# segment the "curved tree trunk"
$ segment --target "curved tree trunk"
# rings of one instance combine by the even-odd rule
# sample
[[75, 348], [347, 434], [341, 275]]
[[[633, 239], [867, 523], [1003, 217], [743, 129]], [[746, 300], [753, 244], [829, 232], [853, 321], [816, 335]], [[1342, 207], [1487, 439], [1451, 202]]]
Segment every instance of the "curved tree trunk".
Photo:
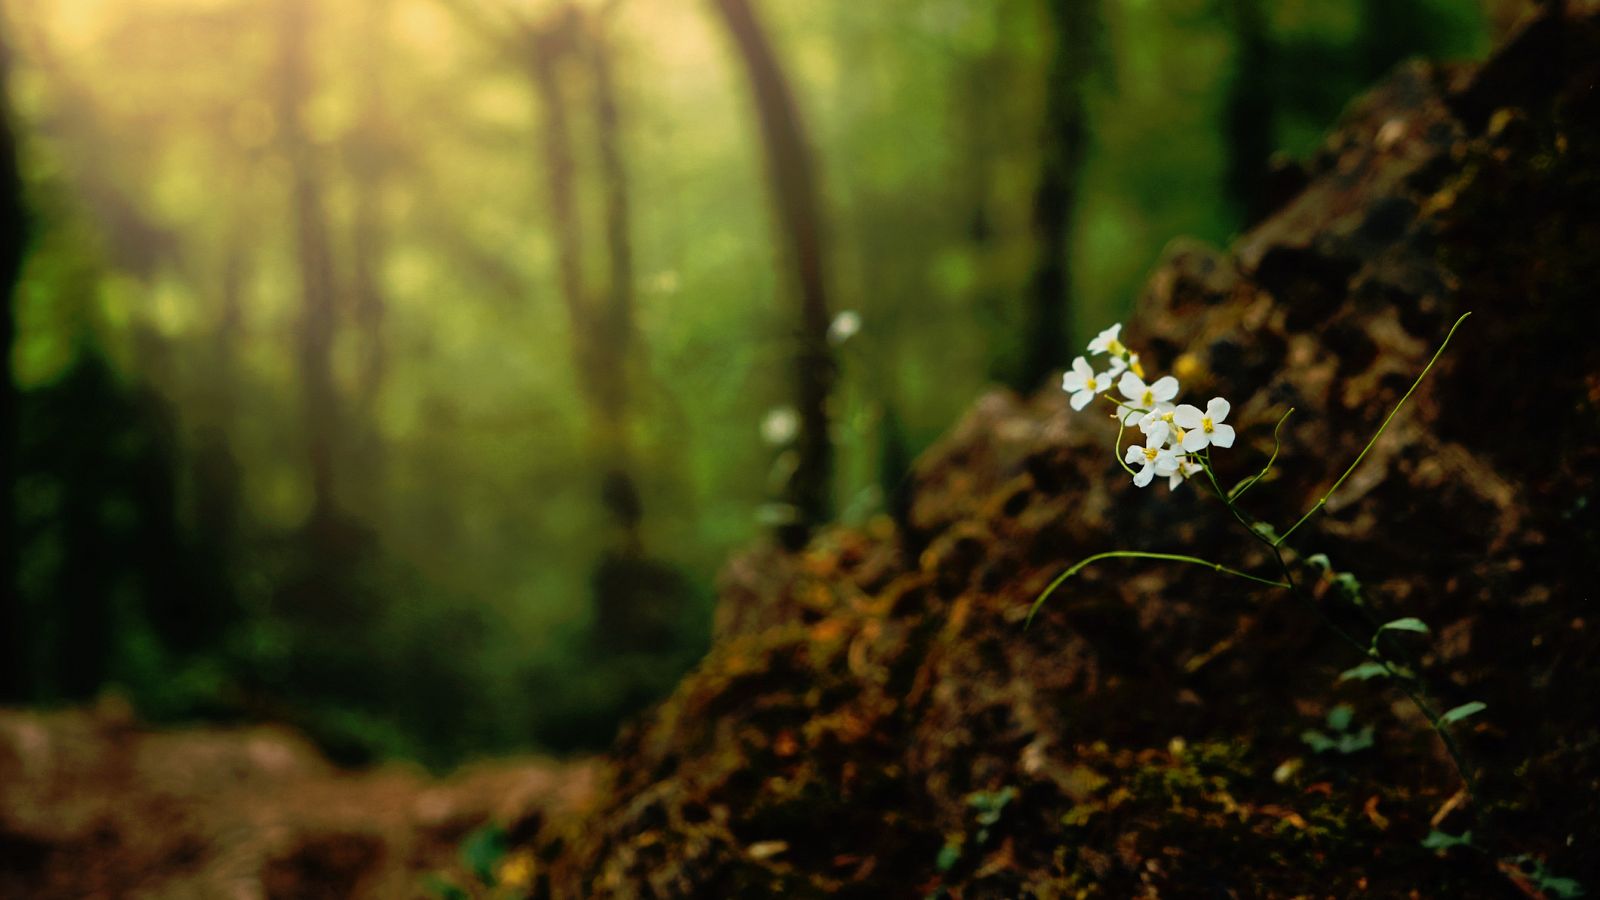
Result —
[[791, 480], [789, 499], [798, 518], [779, 533], [790, 546], [802, 545], [814, 528], [832, 517], [833, 450], [828, 427], [827, 406], [837, 372], [827, 335], [830, 319], [820, 190], [814, 161], [803, 123], [786, 75], [749, 0], [714, 0], [713, 5], [732, 38], [750, 84], [758, 114], [776, 223], [792, 280], [790, 287], [797, 303], [799, 315], [795, 357], [796, 405], [801, 420], [797, 468]]

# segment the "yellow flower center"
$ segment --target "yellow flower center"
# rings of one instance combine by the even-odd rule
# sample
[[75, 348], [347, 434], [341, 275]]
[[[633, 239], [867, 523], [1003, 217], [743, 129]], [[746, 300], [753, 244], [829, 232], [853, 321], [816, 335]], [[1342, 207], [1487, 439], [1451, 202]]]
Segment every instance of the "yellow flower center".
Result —
[[1145, 371], [1136, 355], [1131, 360], [1130, 368], [1141, 379], [1145, 377]]
[[1175, 443], [1181, 444], [1184, 439], [1186, 432], [1179, 426], [1174, 423], [1172, 426], [1172, 430], [1174, 435], [1173, 439]]
[[1155, 403], [1153, 393], [1150, 389], [1146, 389], [1143, 393], [1141, 399], [1141, 405], [1148, 409], [1154, 407]]
[[1117, 338], [1112, 338], [1108, 345], [1108, 350], [1112, 355], [1121, 356], [1126, 352], [1126, 348]]
[[1143, 453], [1147, 461], [1154, 462], [1158, 454], [1158, 450], [1156, 448], [1148, 447], [1143, 448]]
[[1202, 417], [1202, 429], [1207, 434], [1213, 433], [1214, 429], [1213, 420], [1209, 417]]

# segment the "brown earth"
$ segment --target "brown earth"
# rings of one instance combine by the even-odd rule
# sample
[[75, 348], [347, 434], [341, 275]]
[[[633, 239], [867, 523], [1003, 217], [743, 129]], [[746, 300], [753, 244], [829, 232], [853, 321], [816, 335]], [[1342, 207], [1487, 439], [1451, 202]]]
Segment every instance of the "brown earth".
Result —
[[[1405, 66], [1348, 111], [1284, 204], [1225, 252], [1179, 243], [1153, 276], [1125, 335], [1151, 370], [1181, 375], [1188, 399], [1229, 396], [1241, 441], [1216, 464], [1230, 483], [1257, 471], [1272, 447], [1272, 424], [1291, 406], [1278, 465], [1242, 504], [1281, 529], [1322, 496], [1393, 407], [1460, 313], [1472, 311], [1457, 340], [1353, 476], [1291, 541], [1290, 565], [1316, 605], [1195, 567], [1116, 559], [1084, 571], [1023, 627], [1030, 603], [1069, 562], [1106, 549], [1191, 553], [1274, 578], [1271, 558], [1199, 484], [1136, 491], [1111, 459], [1115, 430], [1102, 414], [1070, 412], [1060, 391], [986, 397], [916, 468], [906, 521], [829, 531], [797, 555], [761, 548], [732, 561], [724, 576], [714, 649], [674, 695], [625, 734], [599, 769], [534, 762], [485, 767], [436, 785], [409, 771], [339, 775], [291, 736], [275, 731], [146, 733], [113, 716], [0, 714], [0, 894], [27, 896], [410, 896], [423, 872], [453, 868], [462, 837], [486, 819], [510, 824], [515, 846], [491, 895], [666, 897], [1537, 897], [1573, 887], [1539, 872], [1600, 889], [1600, 622], [1589, 580], [1600, 543], [1600, 6], [1586, 1], [1533, 21], [1482, 67]], [[1432, 633], [1394, 637], [1389, 652], [1412, 657], [1437, 709], [1481, 699], [1488, 710], [1453, 727], [1476, 789], [1469, 792], [1423, 717], [1384, 681], [1338, 681], [1360, 659], [1319, 616], [1366, 639], [1376, 621], [1420, 616]], [[1365, 750], [1314, 753], [1300, 737], [1341, 704], [1374, 736]], [[1316, 552], [1363, 585], [1361, 605], [1304, 560]], [[1439, 851], [1421, 845], [1430, 830], [1472, 834], [1472, 846]]]
[[542, 815], [580, 805], [592, 789], [592, 766], [528, 759], [477, 765], [440, 782], [409, 768], [393, 767], [356, 775], [335, 770], [304, 740], [282, 729], [148, 731], [112, 703], [96, 711], [0, 712], [0, 898], [341, 898], [353, 896], [399, 898], [438, 896], [425, 881], [432, 874], [467, 882], [460, 858], [462, 840], [485, 822], [499, 822], [514, 832], [536, 830]]

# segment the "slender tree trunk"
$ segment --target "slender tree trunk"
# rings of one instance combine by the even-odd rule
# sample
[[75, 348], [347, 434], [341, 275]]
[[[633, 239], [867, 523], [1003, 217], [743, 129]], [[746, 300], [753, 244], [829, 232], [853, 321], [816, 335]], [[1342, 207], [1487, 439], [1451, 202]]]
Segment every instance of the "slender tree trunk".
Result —
[[19, 537], [14, 494], [18, 476], [17, 458], [19, 449], [19, 393], [13, 373], [12, 361], [16, 338], [14, 295], [20, 275], [28, 229], [9, 94], [10, 48], [5, 35], [0, 32], [0, 702], [13, 703], [27, 698], [28, 688], [25, 655], [24, 619], [17, 575]]
[[1039, 252], [1028, 288], [1027, 339], [1023, 368], [1015, 386], [1028, 391], [1042, 383], [1049, 373], [1066, 365], [1072, 341], [1073, 283], [1071, 256], [1081, 180], [1088, 147], [1085, 94], [1092, 61], [1098, 14], [1095, 0], [1046, 0], [1045, 8], [1055, 44], [1047, 70], [1040, 172], [1033, 200], [1033, 224]]
[[596, 138], [604, 195], [606, 248], [608, 261], [607, 288], [595, 353], [600, 385], [601, 406], [612, 443], [606, 493], [607, 506], [622, 527], [626, 553], [642, 555], [641, 521], [642, 506], [633, 467], [628, 421], [631, 398], [628, 375], [629, 361], [636, 341], [634, 318], [634, 269], [630, 228], [629, 181], [621, 145], [620, 120], [609, 49], [601, 34], [595, 30], [587, 43], [596, 125]]
[[836, 364], [826, 337], [830, 321], [821, 201], [816, 168], [803, 122], [786, 75], [764, 30], [748, 0], [712, 0], [731, 37], [750, 84], [758, 116], [778, 231], [790, 271], [799, 314], [795, 355], [796, 407], [802, 423], [797, 442], [798, 464], [790, 486], [790, 499], [798, 520], [779, 534], [791, 547], [803, 544], [813, 529], [832, 516], [833, 447], [829, 434], [827, 408], [836, 375]]
[[350, 175], [354, 190], [351, 284], [354, 323], [362, 339], [362, 351], [354, 387], [350, 462], [360, 475], [354, 484], [362, 511], [378, 519], [383, 518], [385, 448], [376, 407], [385, 378], [388, 360], [384, 331], [388, 305], [382, 282], [382, 269], [388, 246], [388, 236], [383, 218], [382, 198], [391, 163], [387, 132], [390, 125], [383, 83], [389, 3], [385, 0], [367, 0], [363, 31], [367, 36], [363, 69], [363, 110], [350, 153]]
[[1227, 164], [1225, 180], [1229, 195], [1243, 221], [1252, 222], [1264, 213], [1265, 187], [1274, 141], [1276, 111], [1272, 88], [1272, 44], [1262, 0], [1226, 0], [1226, 12], [1234, 39], [1235, 65], [1226, 100], [1224, 133], [1227, 143]]
[[336, 288], [326, 215], [322, 202], [322, 186], [313, 149], [304, 133], [301, 110], [312, 92], [307, 43], [311, 23], [309, 0], [282, 0], [280, 46], [280, 119], [284, 149], [292, 169], [291, 201], [303, 304], [299, 344], [307, 450], [313, 493], [312, 527], [329, 524], [336, 516], [335, 481], [335, 455], [339, 440], [338, 400], [330, 358], [336, 329]]
[[[558, 259], [558, 276], [572, 331], [576, 369], [591, 410], [591, 441], [603, 471], [600, 500], [618, 531], [617, 550], [625, 556], [642, 556], [642, 506], [631, 464], [628, 433], [628, 358], [634, 339], [631, 248], [626, 174], [618, 139], [618, 115], [607, 54], [575, 7], [564, 7], [534, 31], [532, 70], [543, 113], [544, 169]], [[604, 245], [607, 257], [607, 283], [603, 290], [591, 289], [585, 273], [586, 241], [578, 194], [578, 175], [573, 148], [573, 73], [587, 80], [595, 117], [595, 131], [604, 195]]]

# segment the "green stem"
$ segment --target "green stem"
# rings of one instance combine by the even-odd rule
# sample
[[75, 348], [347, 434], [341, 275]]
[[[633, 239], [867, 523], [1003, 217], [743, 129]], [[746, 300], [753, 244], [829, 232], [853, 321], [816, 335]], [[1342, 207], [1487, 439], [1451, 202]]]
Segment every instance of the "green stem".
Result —
[[1051, 582], [1035, 601], [1028, 614], [1027, 621], [1029, 625], [1040, 607], [1062, 584], [1088, 566], [1100, 560], [1112, 558], [1142, 558], [1184, 563], [1206, 567], [1216, 572], [1275, 587], [1288, 588], [1288, 584], [1260, 577], [1207, 560], [1192, 556], [1142, 551], [1110, 551], [1093, 555], [1073, 565]]
[[1282, 425], [1295, 410], [1291, 407], [1280, 418], [1275, 426], [1273, 434], [1274, 442], [1274, 448], [1265, 465], [1261, 471], [1235, 486], [1227, 495], [1235, 501], [1269, 473], [1281, 449], [1281, 442], [1279, 434]]
[[1279, 536], [1276, 543], [1281, 545], [1292, 533], [1313, 515], [1324, 507], [1330, 498], [1359, 465], [1381, 436], [1399, 411], [1426, 376], [1445, 350], [1454, 334], [1459, 327], [1472, 312], [1467, 312], [1457, 319], [1428, 363], [1394, 407], [1357, 457], [1326, 493], [1293, 525]]
[[1283, 538], [1270, 539], [1254, 528], [1247, 516], [1222, 489], [1210, 466], [1208, 453], [1202, 460], [1202, 466], [1218, 496], [1247, 531], [1270, 550], [1284, 578], [1281, 584], [1297, 599], [1317, 612], [1327, 626], [1365, 658], [1371, 659], [1381, 665], [1406, 697], [1424, 716], [1439, 738], [1457, 773], [1470, 794], [1476, 794], [1476, 782], [1469, 772], [1459, 747], [1438, 715], [1414, 688], [1410, 679], [1396, 669], [1393, 664], [1370, 646], [1365, 646], [1332, 618], [1329, 613], [1301, 590], [1282, 552]]

